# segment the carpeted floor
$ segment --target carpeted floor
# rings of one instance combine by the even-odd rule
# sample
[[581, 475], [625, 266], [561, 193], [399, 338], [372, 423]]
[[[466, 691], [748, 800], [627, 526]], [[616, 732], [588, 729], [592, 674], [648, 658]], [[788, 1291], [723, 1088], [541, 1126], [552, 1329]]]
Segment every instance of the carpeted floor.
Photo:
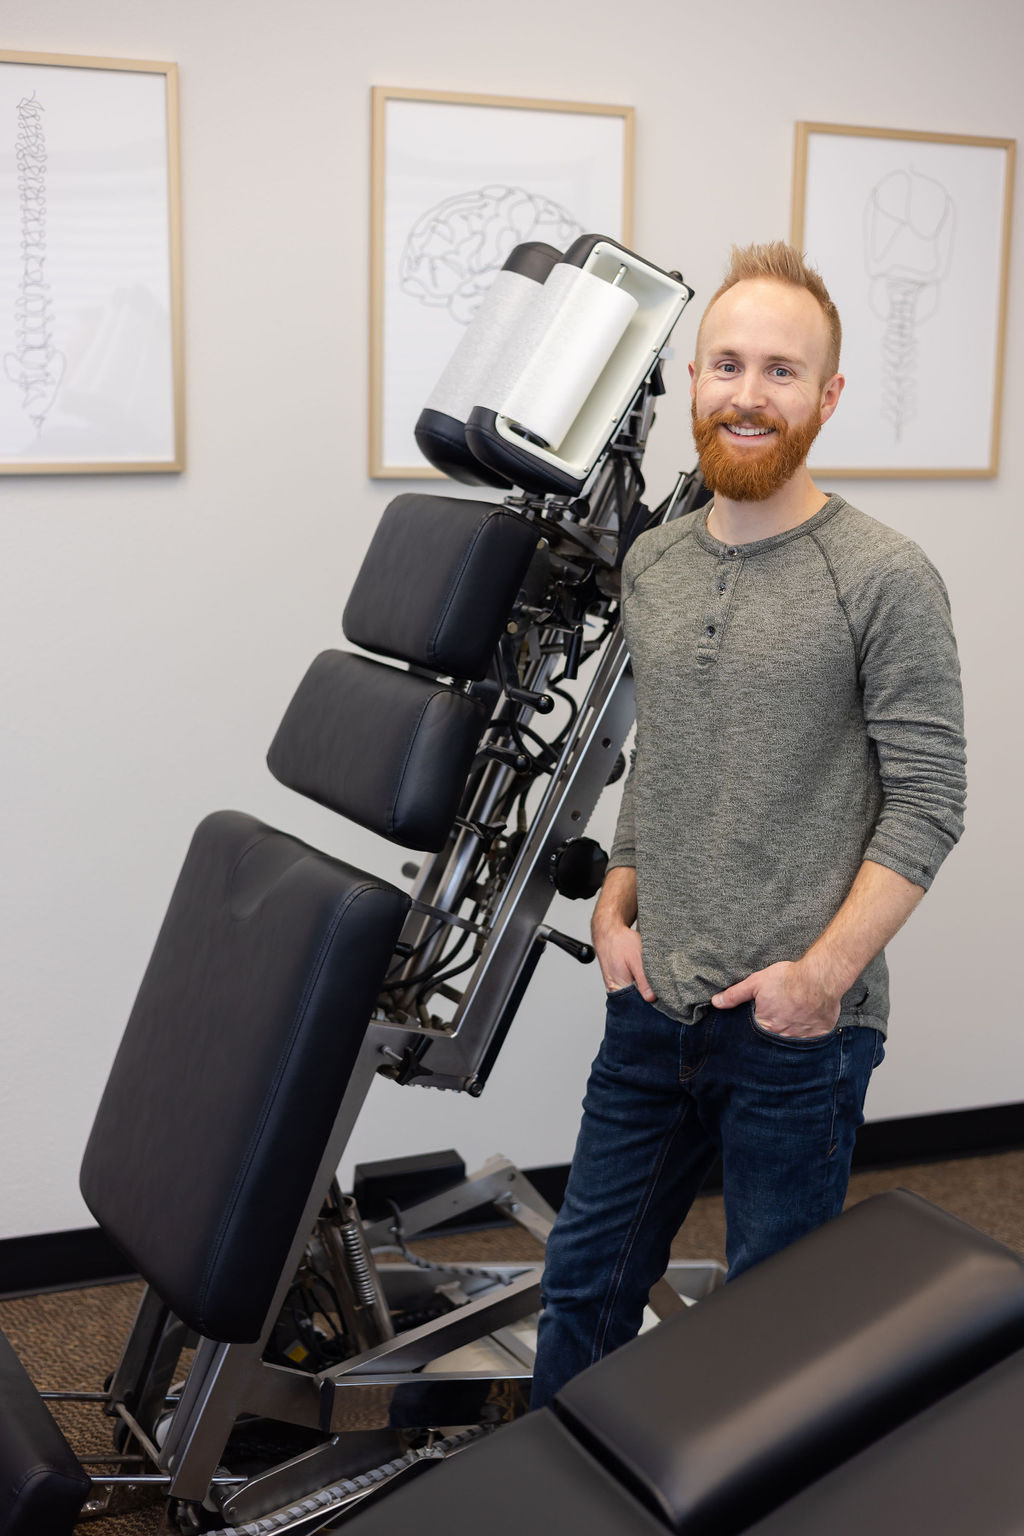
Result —
[[[0, 1328], [8, 1337], [38, 1387], [97, 1391], [115, 1364], [141, 1295], [141, 1285], [135, 1282], [0, 1301]], [[912, 1189], [1024, 1255], [1024, 1150], [888, 1170], [873, 1170], [853, 1175], [848, 1204], [853, 1204], [873, 1194], [897, 1187]], [[541, 1249], [523, 1230], [513, 1226], [416, 1242], [416, 1250], [431, 1258], [487, 1262], [539, 1258]], [[724, 1213], [719, 1195], [700, 1197], [672, 1249], [676, 1258], [724, 1258]], [[55, 1416], [78, 1454], [103, 1453], [111, 1448], [110, 1423], [92, 1406], [55, 1404]], [[102, 1530], [112, 1536], [155, 1536], [162, 1528], [162, 1505], [150, 1499], [138, 1508], [103, 1521], [101, 1525], [82, 1523], [75, 1529], [84, 1535]]]

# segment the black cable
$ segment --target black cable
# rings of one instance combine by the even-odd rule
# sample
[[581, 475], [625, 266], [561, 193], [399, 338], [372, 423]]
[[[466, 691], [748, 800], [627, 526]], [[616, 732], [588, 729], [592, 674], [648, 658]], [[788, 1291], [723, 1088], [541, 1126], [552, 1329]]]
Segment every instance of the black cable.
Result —
[[476, 963], [479, 957], [479, 953], [475, 952], [459, 965], [432, 977], [429, 982], [419, 989], [414, 999], [417, 1005], [421, 1004], [426, 997], [441, 984], [464, 972]]
[[410, 949], [402, 953], [385, 976], [385, 985], [392, 976], [411, 959], [425, 948], [447, 924], [443, 920], [438, 919], [420, 942]]

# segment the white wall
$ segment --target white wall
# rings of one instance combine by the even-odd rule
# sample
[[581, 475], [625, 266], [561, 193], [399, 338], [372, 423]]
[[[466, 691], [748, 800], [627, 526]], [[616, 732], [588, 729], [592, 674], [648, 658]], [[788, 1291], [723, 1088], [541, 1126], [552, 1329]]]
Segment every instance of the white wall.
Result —
[[[341, 0], [181, 0], [157, 7], [116, 0], [5, 0], [4, 48], [178, 61], [181, 73], [189, 468], [183, 476], [7, 478], [0, 488], [0, 1028], [1, 1237], [82, 1225], [90, 1219], [76, 1192], [77, 1159], [192, 826], [210, 808], [238, 806], [394, 879], [405, 855], [291, 795], [269, 777], [262, 758], [288, 698], [314, 653], [339, 641], [339, 611], [379, 514], [399, 486], [365, 479], [369, 88], [374, 83], [635, 104], [637, 111], [636, 248], [661, 266], [678, 266], [705, 297], [717, 282], [729, 244], [788, 234], [793, 121], [803, 119], [1024, 138], [1019, 69], [1024, 26], [1018, 0], [790, 1], [771, 10], [652, 0], [643, 8], [521, 0], [507, 19], [460, 0], [392, 0], [376, 8]], [[877, 482], [836, 487], [920, 541], [948, 578], [962, 647], [969, 715], [971, 796], [968, 834], [892, 953], [895, 1009], [890, 1057], [871, 1092], [875, 1118], [1022, 1099], [1024, 1062], [1014, 968], [1019, 936], [1020, 796], [1019, 573], [1023, 565], [1020, 359], [1024, 327], [1019, 263], [1011, 298], [1003, 471], [994, 482]], [[585, 1072], [600, 1026], [600, 978], [557, 953], [548, 955], [482, 1100], [378, 1085], [352, 1153], [370, 1158], [455, 1144], [472, 1163], [499, 1148], [526, 1165], [568, 1159]], [[682, 355], [646, 463], [655, 499], [692, 458]], [[582, 930], [586, 915], [569, 905], [557, 920]], [[691, 345], [695, 314], [677, 332], [679, 354]], [[975, 387], [950, 369], [950, 391]]]

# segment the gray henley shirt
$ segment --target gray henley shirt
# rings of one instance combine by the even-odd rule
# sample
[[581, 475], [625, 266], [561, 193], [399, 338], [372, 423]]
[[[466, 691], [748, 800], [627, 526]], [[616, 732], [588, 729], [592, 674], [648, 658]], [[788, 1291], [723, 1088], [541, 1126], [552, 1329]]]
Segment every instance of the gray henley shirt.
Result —
[[[959, 669], [946, 592], [940, 576], [916, 544], [833, 495], [813, 518], [782, 534], [731, 548], [707, 532], [708, 507], [641, 535], [622, 567], [622, 612], [637, 688], [637, 751], [624, 793], [609, 866], [635, 866], [645, 969], [662, 1011], [687, 1024], [708, 1013], [711, 995], [761, 967], [800, 957], [840, 907], [864, 858], [876, 861], [926, 889], [963, 828], [965, 761]], [[883, 953], [870, 963], [842, 1000], [841, 1023], [887, 1028], [889, 978]]]

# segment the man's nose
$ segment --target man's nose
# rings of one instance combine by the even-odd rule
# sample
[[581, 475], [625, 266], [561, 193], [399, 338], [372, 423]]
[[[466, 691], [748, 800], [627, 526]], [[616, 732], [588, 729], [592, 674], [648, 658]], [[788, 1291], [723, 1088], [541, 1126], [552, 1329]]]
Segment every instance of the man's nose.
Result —
[[739, 375], [736, 379], [731, 401], [735, 409], [748, 412], [763, 409], [767, 402], [763, 381], [758, 374], [749, 371]]

